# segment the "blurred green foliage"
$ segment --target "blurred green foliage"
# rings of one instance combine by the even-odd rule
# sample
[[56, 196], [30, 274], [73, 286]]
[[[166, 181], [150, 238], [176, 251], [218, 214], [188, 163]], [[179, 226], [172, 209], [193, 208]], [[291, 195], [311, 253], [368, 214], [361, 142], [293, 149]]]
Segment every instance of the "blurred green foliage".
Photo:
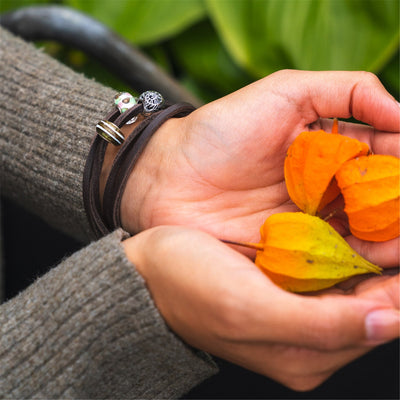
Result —
[[[70, 6], [88, 14], [106, 25], [143, 50], [159, 64], [206, 102], [229, 93], [250, 82], [280, 69], [288, 68], [312, 70], [364, 70], [376, 73], [395, 97], [399, 98], [399, 67], [400, 19], [399, 0], [113, 0], [62, 0], [56, 1], [0, 0], [0, 12], [36, 4], [59, 4]], [[96, 68], [91, 62], [72, 50], [59, 50], [53, 45], [52, 49], [66, 62], [108, 84], [120, 86], [113, 78]]]

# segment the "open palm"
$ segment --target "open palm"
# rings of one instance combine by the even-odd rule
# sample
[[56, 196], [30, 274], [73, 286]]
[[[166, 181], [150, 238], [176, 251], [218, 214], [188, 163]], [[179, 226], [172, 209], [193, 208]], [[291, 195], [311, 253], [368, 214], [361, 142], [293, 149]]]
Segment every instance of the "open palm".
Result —
[[339, 132], [368, 143], [373, 152], [400, 155], [399, 142], [400, 108], [374, 75], [356, 72], [325, 72], [281, 71], [248, 86], [226, 97], [202, 107], [185, 118], [170, 120], [159, 130], [142, 156], [136, 168], [141, 173], [132, 173], [122, 203], [122, 212], [125, 228], [134, 233], [158, 225], [186, 225], [204, 230], [218, 237], [246, 241], [259, 241], [259, 227], [270, 214], [298, 209], [290, 200], [284, 182], [283, 165], [288, 146], [299, 133], [305, 130], [323, 129], [330, 131], [332, 121], [325, 119], [330, 117], [348, 118], [352, 116], [372, 126], [344, 123], [339, 126]]

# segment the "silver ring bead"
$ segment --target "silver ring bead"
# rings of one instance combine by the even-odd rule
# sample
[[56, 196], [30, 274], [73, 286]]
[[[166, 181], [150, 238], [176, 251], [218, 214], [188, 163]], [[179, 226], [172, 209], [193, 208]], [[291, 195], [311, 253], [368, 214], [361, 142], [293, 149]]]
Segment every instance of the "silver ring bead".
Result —
[[164, 102], [164, 98], [163, 97], [159, 92], [155, 91], [146, 91], [141, 94], [139, 98], [139, 101], [141, 101], [143, 105], [144, 112], [146, 113], [150, 113], [156, 111], [161, 108]]
[[119, 127], [113, 123], [109, 121], [102, 120], [97, 123], [96, 127], [96, 131], [98, 135], [102, 137], [103, 139], [112, 144], [117, 146], [121, 145], [124, 141], [125, 139]]

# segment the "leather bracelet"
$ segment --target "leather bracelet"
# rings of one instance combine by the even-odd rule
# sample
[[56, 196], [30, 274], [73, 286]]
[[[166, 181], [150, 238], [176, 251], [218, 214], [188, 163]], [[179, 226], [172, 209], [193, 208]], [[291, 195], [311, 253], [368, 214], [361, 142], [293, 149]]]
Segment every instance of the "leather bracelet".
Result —
[[[94, 137], [88, 154], [84, 170], [83, 179], [83, 200], [84, 206], [89, 222], [96, 239], [111, 232], [107, 228], [104, 222], [100, 198], [100, 176], [108, 143], [114, 143], [104, 137], [100, 129], [96, 129], [98, 134]], [[108, 114], [105, 121], [100, 121], [97, 126], [102, 122], [110, 123], [119, 130], [118, 124], [122, 124], [138, 115], [143, 109], [143, 105], [137, 105], [126, 112], [120, 115], [119, 111], [114, 111]]]
[[[107, 142], [103, 140], [97, 135], [93, 139], [86, 162], [83, 178], [83, 199], [86, 212], [89, 218], [89, 222], [93, 231], [97, 237], [105, 232], [105, 226], [103, 226], [102, 220], [100, 212], [101, 209], [99, 191], [99, 179], [93, 179], [92, 177], [100, 176], [102, 166], [107, 146]], [[118, 110], [114, 110], [106, 116], [106, 120], [113, 122], [120, 114]]]
[[[100, 237], [121, 226], [120, 208], [123, 193], [130, 174], [144, 149], [152, 136], [165, 121], [172, 117], [182, 117], [187, 115], [196, 108], [186, 102], [169, 106], [164, 104], [165, 110], [157, 111], [159, 99], [154, 104], [152, 101], [154, 96], [162, 96], [155, 92], [146, 92], [140, 96], [138, 103], [123, 111], [118, 104], [118, 110], [114, 110], [106, 116], [106, 120], [100, 121], [96, 126], [97, 134], [94, 138], [86, 162], [83, 177], [83, 200], [86, 213], [92, 230], [96, 238]], [[121, 147], [115, 157], [105, 186], [102, 207], [100, 199], [100, 177], [108, 142]], [[140, 113], [146, 117], [133, 131], [126, 140], [119, 128], [128, 123], [133, 122]], [[150, 103], [142, 96], [150, 94]]]
[[154, 114], [147, 120], [143, 121], [137, 128], [141, 134], [132, 133], [121, 148], [114, 160], [104, 191], [103, 202], [103, 215], [107, 228], [111, 231], [121, 226], [120, 208], [123, 194], [129, 177], [140, 156], [153, 135], [160, 127], [164, 122], [173, 117], [183, 117], [195, 110], [195, 107], [188, 103], [178, 103]]

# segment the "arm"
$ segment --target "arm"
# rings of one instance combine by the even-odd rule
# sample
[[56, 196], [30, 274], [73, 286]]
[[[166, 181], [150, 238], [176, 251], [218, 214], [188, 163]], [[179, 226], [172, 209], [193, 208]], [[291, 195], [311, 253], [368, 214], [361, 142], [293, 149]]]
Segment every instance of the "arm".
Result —
[[0, 131], [1, 165], [1, 186], [4, 194], [44, 219], [57, 228], [82, 240], [88, 240], [91, 236], [82, 203], [82, 177], [85, 160], [95, 131], [95, 123], [109, 111], [115, 91], [105, 87], [76, 73], [4, 30], [0, 29], [0, 107], [2, 111]]
[[[118, 232], [95, 243], [63, 262], [15, 298], [0, 307], [0, 397], [55, 397], [59, 396], [89, 398], [102, 396], [115, 397], [177, 397], [214, 372], [215, 366], [208, 356], [185, 345], [167, 328], [152, 302], [142, 278], [127, 259], [121, 246], [122, 234]], [[114, 92], [73, 72], [5, 31], [0, 29], [0, 106], [2, 110], [0, 131], [1, 161], [1, 184], [3, 193], [28, 208], [58, 228], [81, 239], [87, 240], [90, 234], [82, 203], [81, 186], [84, 163], [94, 132], [95, 124], [108, 110]]]
[[177, 398], [216, 371], [215, 365], [206, 354], [195, 350], [184, 344], [167, 327], [156, 309], [143, 280], [126, 257], [120, 242], [124, 235], [120, 230], [74, 254], [38, 280], [22, 293], [0, 307], [0, 398], [12, 398]]
[[[155, 134], [130, 175], [120, 209], [125, 230], [136, 232], [159, 225], [184, 225], [203, 230], [217, 237], [240, 241], [258, 242], [259, 238], [259, 229], [267, 217], [274, 213], [299, 210], [289, 198], [284, 180], [284, 161], [288, 147], [301, 131], [324, 129], [330, 133], [333, 117], [348, 118], [352, 116], [370, 125], [339, 121], [339, 133], [366, 142], [374, 153], [400, 156], [400, 106], [374, 75], [366, 72], [318, 71], [279, 71], [198, 109], [185, 118], [168, 120]], [[399, 266], [399, 237], [388, 243], [362, 243], [351, 236], [347, 237], [354, 247], [373, 262], [383, 266]], [[346, 221], [333, 219], [329, 220], [347, 228]], [[344, 236], [350, 234], [344, 228], [340, 233]]]
[[[126, 241], [124, 246], [129, 259], [137, 266], [168, 325], [189, 344], [208, 351], [253, 370], [270, 376], [293, 388], [303, 389], [313, 387], [343, 365], [379, 344], [398, 336], [398, 305], [395, 300], [398, 290], [397, 280], [385, 277], [370, 280], [367, 285], [358, 286], [349, 297], [329, 293], [309, 298], [285, 293], [274, 286], [248, 259], [207, 235], [178, 229], [157, 228], [152, 231], [146, 231]], [[310, 76], [298, 79], [302, 72], [284, 72], [273, 75], [223, 99], [201, 108], [190, 116], [179, 121], [170, 120], [157, 132], [140, 161], [125, 194], [122, 211], [129, 231], [139, 231], [154, 225], [169, 223], [194, 225], [219, 236], [242, 240], [253, 240], [264, 218], [272, 212], [294, 209], [284, 188], [282, 166], [286, 148], [297, 131], [324, 123], [319, 117], [349, 116], [348, 106], [341, 111], [331, 104], [325, 109], [316, 110], [313, 103], [324, 90], [323, 84], [318, 93], [311, 93], [310, 82], [319, 82]], [[396, 132], [400, 115], [398, 106], [375, 81], [368, 80], [358, 86], [375, 91], [384, 104], [372, 111], [377, 129]], [[395, 134], [378, 132], [373, 149], [377, 150], [383, 138], [387, 138], [388, 151], [396, 140]], [[288, 102], [288, 79], [294, 83], [302, 82]], [[358, 76], [350, 73], [354, 79], [343, 83], [348, 89], [355, 86]], [[372, 129], [368, 128], [359, 133], [373, 141]], [[348, 90], [343, 102], [351, 102], [354, 91]], [[391, 118], [376, 118], [382, 110]], [[369, 106], [355, 101], [359, 110]], [[134, 199], [139, 208], [129, 208]], [[387, 266], [395, 262], [391, 259], [383, 261]], [[161, 162], [155, 165], [154, 157]], [[348, 134], [356, 134], [351, 128]], [[263, 107], [270, 112], [262, 113]], [[258, 155], [249, 159], [249, 154]], [[292, 75], [283, 79], [284, 74]]]
[[124, 243], [127, 254], [145, 280], [157, 306], [168, 325], [189, 344], [246, 368], [269, 377], [295, 390], [310, 390], [320, 384], [340, 368], [366, 353], [378, 345], [399, 337], [400, 333], [399, 293], [399, 276], [378, 276], [364, 281], [347, 290], [335, 288], [311, 295], [300, 295], [284, 291], [277, 286], [246, 257], [207, 234], [181, 227], [155, 227], [128, 239]]
[[[398, 277], [383, 276], [369, 279], [348, 290], [333, 289], [310, 297], [286, 292], [277, 287], [246, 257], [204, 233], [180, 227], [157, 227], [127, 239], [122, 243], [128, 259], [135, 264], [168, 326], [188, 344], [270, 377], [295, 390], [308, 390], [314, 388], [343, 366], [377, 346], [399, 336]], [[66, 261], [2, 308], [2, 339], [1, 386], [7, 396], [94, 397], [110, 394], [114, 397], [177, 397], [213, 372], [213, 365], [204, 353], [197, 352], [178, 341], [159, 318], [141, 279], [126, 260], [120, 247], [112, 245], [120, 240], [117, 234], [104, 238]]]

